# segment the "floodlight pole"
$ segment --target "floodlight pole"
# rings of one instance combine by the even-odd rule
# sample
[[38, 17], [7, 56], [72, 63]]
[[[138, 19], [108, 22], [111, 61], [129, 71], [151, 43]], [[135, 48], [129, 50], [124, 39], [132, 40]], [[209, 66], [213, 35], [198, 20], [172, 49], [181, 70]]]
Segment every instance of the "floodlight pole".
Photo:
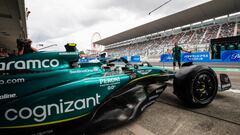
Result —
[[171, 1], [173, 0], [169, 0], [167, 1], [161, 5], [150, 12], [148, 13], [149, 15], [163, 6], [167, 4]]

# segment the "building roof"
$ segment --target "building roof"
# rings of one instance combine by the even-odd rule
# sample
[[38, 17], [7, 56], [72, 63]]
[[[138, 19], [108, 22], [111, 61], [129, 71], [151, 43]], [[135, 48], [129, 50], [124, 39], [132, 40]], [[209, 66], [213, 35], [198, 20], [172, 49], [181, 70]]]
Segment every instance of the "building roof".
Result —
[[145, 24], [131, 29], [117, 34], [100, 40], [95, 42], [95, 44], [98, 44], [106, 46], [115, 43], [131, 39], [150, 34], [171, 29], [189, 24], [190, 24], [214, 18], [221, 16], [230, 14], [235, 13], [240, 11], [240, 1], [238, 0], [213, 0], [203, 4], [193, 7], [177, 13], [167, 16], [151, 22]]
[[0, 0], [0, 48], [5, 48], [12, 49], [16, 48], [16, 39], [19, 38], [26, 38], [27, 36], [26, 17], [25, 8], [25, 4], [24, 0]]

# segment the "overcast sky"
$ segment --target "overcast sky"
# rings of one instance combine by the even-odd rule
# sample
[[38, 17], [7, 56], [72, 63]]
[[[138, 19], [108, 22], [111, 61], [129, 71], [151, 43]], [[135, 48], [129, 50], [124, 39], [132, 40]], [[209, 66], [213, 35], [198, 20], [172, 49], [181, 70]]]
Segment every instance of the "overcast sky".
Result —
[[[52, 48], [53, 49], [63, 50], [63, 45], [69, 42], [77, 43], [80, 50], [85, 50], [91, 48], [91, 42], [93, 33], [99, 32], [102, 38], [102, 39], [107, 37], [140, 25], [160, 18], [183, 10], [197, 5], [206, 2], [210, 0], [173, 0], [155, 12], [150, 15], [147, 14], [155, 8], [169, 0], [25, 0], [26, 6], [31, 12], [27, 20], [29, 39], [30, 37], [35, 45], [43, 42], [45, 46], [53, 44], [58, 44], [58, 47]], [[97, 36], [92, 40], [96, 40], [99, 38]]]

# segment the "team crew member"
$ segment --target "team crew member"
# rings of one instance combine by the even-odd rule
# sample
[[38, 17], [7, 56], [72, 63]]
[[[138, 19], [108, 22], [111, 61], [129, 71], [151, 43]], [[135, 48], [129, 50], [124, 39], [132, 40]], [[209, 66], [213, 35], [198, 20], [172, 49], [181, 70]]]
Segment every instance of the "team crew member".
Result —
[[177, 42], [173, 45], [176, 47], [172, 48], [172, 50], [173, 54], [172, 52], [173, 60], [173, 70], [175, 70], [176, 62], [178, 62], [179, 69], [181, 66], [181, 51], [188, 52], [190, 53], [191, 51], [184, 50], [182, 47], [178, 46]]
[[17, 41], [18, 55], [21, 55], [31, 53], [39, 51], [38, 50], [32, 47], [31, 48], [32, 41], [29, 39], [23, 40], [25, 41], [21, 40], [18, 39]]

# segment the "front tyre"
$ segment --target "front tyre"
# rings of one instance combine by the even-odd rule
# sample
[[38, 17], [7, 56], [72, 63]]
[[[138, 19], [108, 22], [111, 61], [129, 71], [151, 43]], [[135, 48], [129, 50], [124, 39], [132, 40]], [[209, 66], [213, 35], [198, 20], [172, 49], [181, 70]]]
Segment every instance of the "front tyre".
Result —
[[218, 87], [218, 83], [216, 73], [210, 68], [206, 66], [198, 65], [190, 65], [192, 66], [182, 68], [176, 73], [173, 84], [174, 88], [174, 93], [182, 102], [191, 107], [202, 107], [207, 105], [212, 102], [215, 97], [217, 93]]

